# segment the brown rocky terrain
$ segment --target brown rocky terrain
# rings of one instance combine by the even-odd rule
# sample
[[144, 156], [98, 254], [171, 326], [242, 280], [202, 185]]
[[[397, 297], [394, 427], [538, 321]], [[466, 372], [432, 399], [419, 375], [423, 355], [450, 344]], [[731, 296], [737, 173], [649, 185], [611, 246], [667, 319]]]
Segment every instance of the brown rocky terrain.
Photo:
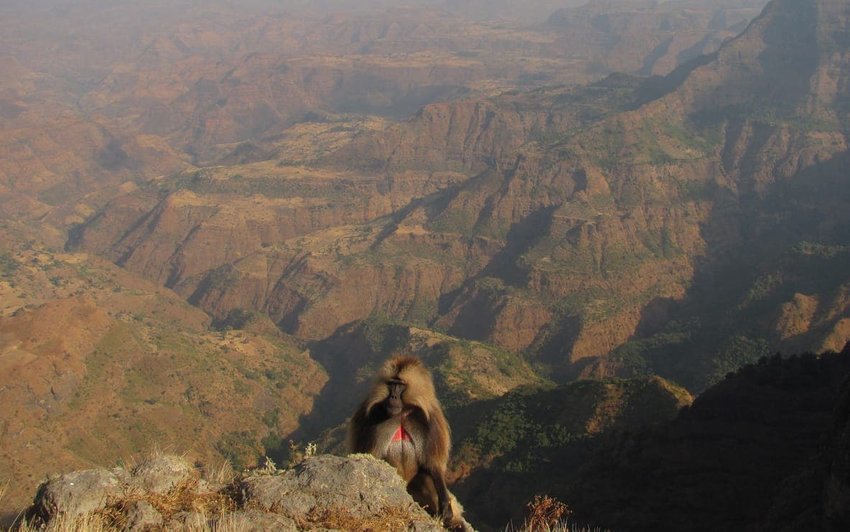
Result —
[[[336, 150], [341, 141], [385, 126], [373, 121], [307, 113], [312, 110], [404, 114], [429, 101], [468, 92], [479, 94], [501, 87], [587, 79], [568, 45], [551, 26], [531, 29], [446, 16], [461, 5], [440, 10], [397, 9], [380, 16], [343, 13], [321, 18], [307, 11], [295, 16], [259, 16], [254, 6], [232, 21], [227, 7], [219, 6], [209, 14], [221, 26], [213, 33], [187, 15], [170, 15], [168, 24], [156, 28], [153, 13], [139, 13], [139, 30], [121, 34], [120, 10], [99, 12], [72, 49], [52, 48], [53, 56], [26, 47], [25, 37], [37, 20], [40, 26], [86, 17], [90, 5], [54, 11], [8, 7], [20, 20], [9, 33], [9, 140], [26, 149], [8, 160], [2, 206], [6, 214], [32, 219], [56, 241], [66, 226], [90, 219], [71, 244], [103, 254], [125, 267], [168, 286], [221, 318], [234, 308], [253, 308], [267, 312], [288, 330], [307, 337], [324, 337], [338, 326], [379, 310], [428, 324], [444, 313], [437, 306], [495, 258], [505, 243], [488, 238], [452, 243], [455, 237], [416, 229], [385, 234], [383, 216], [420, 216], [414, 205], [496, 163], [515, 166], [517, 149], [535, 135], [562, 131], [588, 121], [551, 93], [532, 99], [472, 100], [426, 108], [410, 123], [394, 127], [379, 146], [370, 146], [372, 135]], [[521, 294], [498, 295], [493, 319], [477, 328], [462, 319], [476, 308], [457, 304], [438, 323], [456, 334], [474, 328], [468, 335], [518, 350], [540, 341], [540, 329], [556, 314]], [[449, 247], [458, 269], [425, 261], [401, 276], [358, 262], [341, 270], [332, 257], [304, 256], [294, 238], [313, 233], [315, 246], [358, 250], [384, 245], [393, 255], [409, 247]], [[358, 277], [398, 286], [395, 295], [375, 294], [373, 304], [353, 312], [349, 307], [361, 298], [332, 279]], [[574, 359], [615, 346], [626, 337], [636, 318], [634, 306], [619, 314], [621, 334], [603, 345], [590, 338]], [[550, 200], [536, 205], [502, 205], [516, 212], [496, 224], [507, 227]], [[320, 286], [334, 307], [310, 304], [300, 286]], [[313, 162], [333, 150], [332, 169], [302, 170], [288, 166]], [[196, 170], [189, 162], [227, 161], [231, 170]], [[100, 34], [116, 39], [114, 50], [92, 50]], [[593, 102], [580, 111], [594, 118], [613, 102]], [[631, 13], [635, 6], [601, 5], [599, 11]], [[481, 288], [462, 288], [476, 300], [489, 300]], [[669, 31], [716, 31], [696, 23]], [[375, 160], [394, 174], [376, 176], [371, 170]], [[235, 176], [259, 177], [246, 186], [234, 186]], [[56, 113], [67, 117], [68, 125], [56, 128], [51, 120]], [[149, 179], [190, 167], [175, 179]], [[283, 167], [258, 163], [245, 167], [243, 163], [270, 158]], [[284, 277], [306, 276], [312, 280], [281, 282]], [[119, 195], [104, 212], [95, 212], [111, 197]], [[223, 279], [232, 285], [223, 294], [217, 282]], [[308, 121], [278, 134], [280, 130], [306, 117]], [[319, 149], [303, 149], [304, 142], [318, 142]], [[682, 288], [671, 287], [663, 295], [676, 296]], [[545, 109], [551, 103], [559, 103], [559, 113]], [[493, 172], [488, 187], [503, 177]], [[75, 87], [77, 96], [70, 100], [66, 90]], [[537, 172], [533, 159], [524, 171]], [[49, 99], [55, 110], [39, 104]]]
[[[322, 16], [293, 2], [270, 15], [258, 0], [236, 15], [233, 8], [155, 4], [164, 19], [136, 8], [99, 10], [67, 46], [51, 37], [60, 23], [87, 21], [94, 3], [54, 8], [13, 3], [1, 8], [0, 149], [0, 243], [0, 366], [4, 370], [0, 481], [12, 480], [3, 503], [9, 511], [45, 472], [105, 464], [146, 450], [154, 442], [247, 465], [280, 452], [282, 438], [308, 439], [343, 422], [379, 360], [393, 353], [412, 352], [427, 360], [465, 453], [455, 472], [472, 486], [489, 475], [516, 476], [506, 486], [530, 497], [529, 478], [553, 462], [576, 466], [600, 441], [595, 436], [670, 418], [691, 397], [683, 390], [706, 391], [705, 408], [713, 412], [712, 383], [771, 352], [839, 350], [850, 338], [850, 221], [848, 217], [848, 8], [840, 0], [773, 0], [740, 35], [723, 43], [759, 3], [602, 3], [558, 12], [540, 26], [458, 17], [451, 3]], [[800, 456], [812, 456], [826, 476], [805, 476], [809, 487], [827, 478], [838, 487], [805, 491], [830, 502], [825, 514], [842, 516], [841, 418], [830, 452], [812, 454], [836, 380], [825, 387], [807, 380], [798, 386], [816, 405], [817, 416], [791, 429], [768, 415], [768, 429], [792, 435], [794, 446], [777, 450], [782, 469], [755, 457], [752, 493], [772, 488], [801, 468]], [[519, 387], [580, 377], [634, 377], [507, 394], [515, 407], [541, 414], [518, 447], [548, 449], [539, 457], [498, 447], [505, 442], [488, 434], [461, 435], [477, 426], [463, 412], [489, 411], [498, 427], [499, 396]], [[638, 528], [652, 500], [621, 516], [609, 494], [636, 492], [629, 460], [582, 498], [559, 481], [552, 485], [590, 522]], [[833, 358], [789, 362], [793, 375], [818, 381]], [[662, 428], [700, 426], [705, 410], [694, 407]], [[752, 506], [784, 518], [778, 492]], [[627, 452], [652, 454], [668, 445], [662, 433], [658, 445], [623, 444]], [[783, 385], [752, 391], [786, 402]], [[705, 499], [710, 500], [713, 479], [698, 477]], [[655, 77], [616, 74], [597, 80], [614, 67]], [[691, 508], [695, 492], [684, 488], [680, 508]], [[736, 513], [724, 511], [713, 524], [724, 527]], [[646, 492], [663, 499], [664, 483]], [[31, 46], [34, 34], [52, 46]], [[669, 507], [670, 524], [683, 517]], [[95, 45], [109, 35], [115, 46]]]
[[[427, 103], [471, 92], [479, 94], [544, 83], [585, 81], [601, 74], [587, 72], [587, 59], [572, 53], [575, 43], [561, 43], [559, 33], [543, 27], [528, 28], [510, 20], [509, 14], [476, 20], [457, 16], [466, 7], [449, 3], [438, 8], [425, 2], [394, 3], [394, 8], [357, 11], [338, 6], [325, 8], [292, 2], [276, 5], [258, 0], [235, 8], [223, 2], [200, 6], [190, 2], [160, 3], [99, 9], [95, 1], [56, 6], [51, 2], [35, 5], [12, 3], [3, 8], [3, 45], [0, 111], [5, 120], [0, 135], [4, 155], [0, 175], [4, 195], [22, 193], [44, 211], [62, 207], [50, 221], [66, 229], [117, 191], [105, 187], [176, 172], [193, 164], [214, 162], [228, 155], [236, 142], [271, 138], [312, 111], [371, 113], [401, 117]], [[696, 24], [680, 31], [697, 34], [723, 33], [727, 28]], [[65, 27], [85, 28], [68, 37], [70, 44], [62, 41]], [[628, 8], [605, 4], [599, 10], [617, 12]], [[622, 68], [639, 70], [637, 62]]]
[[[429, 105], [406, 122], [365, 133], [309, 165], [327, 172], [352, 171], [386, 180], [378, 194], [391, 198], [381, 210], [359, 210], [364, 216], [310, 227], [304, 236], [278, 233], [268, 247], [257, 249], [258, 231], [235, 231], [213, 255], [195, 250], [203, 234], [212, 196], [176, 193], [157, 209], [125, 215], [123, 205], [143, 197], [139, 192], [116, 201], [79, 230], [70, 244], [105, 255], [142, 275], [173, 287], [218, 317], [238, 306], [262, 310], [286, 330], [301, 337], [324, 338], [346, 323], [383, 313], [516, 351], [527, 350], [542, 363], [563, 371], [580, 361], [606, 355], [627, 342], [668, 327], [660, 343], [675, 341], [680, 322], [670, 323], [672, 309], [680, 306], [696, 317], [709, 307], [701, 291], [716, 278], [745, 267], [750, 285], [731, 288], [721, 306], [761, 314], [755, 323], [766, 321], [785, 301], [761, 310], [741, 302], [782, 255], [791, 263], [809, 243], [834, 250], [833, 262], [845, 258], [840, 221], [844, 198], [837, 178], [847, 140], [841, 125], [846, 115], [835, 91], [846, 68], [830, 23], [841, 18], [840, 6], [827, 2], [797, 6], [774, 1], [748, 30], [715, 53], [660, 79], [643, 80], [616, 75], [581, 89], [555, 88]], [[698, 388], [724, 371], [725, 360], [765, 355], [771, 348], [841, 346], [845, 311], [840, 298], [847, 280], [837, 279], [816, 296], [832, 303], [817, 318], [795, 334], [733, 329], [710, 341], [698, 338], [690, 356], [672, 361], [663, 353], [626, 362], [665, 373]], [[586, 370], [604, 374], [624, 370], [623, 355]], [[753, 246], [761, 250], [746, 267], [734, 257], [737, 250]], [[786, 290], [806, 294], [805, 280], [788, 272]], [[396, 189], [418, 182], [430, 185], [406, 196], [393, 196]], [[114, 215], [133, 231], [121, 233], [109, 219]], [[776, 317], [765, 325], [773, 331], [790, 318]], [[788, 78], [789, 64], [809, 77]], [[787, 220], [784, 237], [775, 226], [776, 219]], [[811, 221], [787, 231], [799, 216]]]
[[[844, 217], [847, 188], [841, 177], [847, 161], [847, 108], [835, 86], [848, 76], [847, 54], [839, 51], [847, 40], [839, 28], [848, 13], [841, 2], [819, 1], [800, 4], [779, 1], [771, 3], [748, 30], [692, 69], [675, 90], [644, 107], [644, 112], [666, 116], [685, 115], [684, 125], [702, 128], [706, 137], [719, 132], [723, 141], [715, 146], [714, 186], [725, 192], [725, 198], [715, 202], [710, 222], [702, 227], [709, 261], [695, 277], [690, 294], [677, 309], [678, 319], [661, 332], [621, 353], [620, 361], [649, 353], [669, 364], [672, 351], [684, 349], [699, 356], [690, 369], [679, 367], [685, 381], [700, 372], [713, 373], [716, 380], [740, 362], [751, 362], [771, 351], [841, 349], [846, 341], [846, 259]], [[709, 349], [717, 354], [712, 362], [703, 358]], [[803, 74], [788, 78], [787, 68]]]
[[0, 511], [15, 515], [36, 483], [49, 473], [87, 466], [113, 464], [156, 448], [185, 451], [209, 464], [226, 460], [237, 468], [256, 464], [265, 454], [280, 459], [288, 454], [284, 439], [344, 421], [371, 377], [369, 369], [394, 352], [416, 352], [434, 368], [442, 394], [456, 405], [495, 396], [520, 385], [540, 380], [516, 354], [422, 330], [374, 322], [312, 346], [284, 334], [262, 314], [236, 310], [216, 322], [170, 290], [141, 279], [103, 259], [80, 253], [57, 253], [26, 239], [13, 239], [16, 230], [6, 226], [0, 264], [0, 396], [5, 407], [0, 418], [0, 478], [4, 486]]
[[190, 451], [203, 458], [225, 457], [237, 464], [252, 464], [266, 448], [280, 447], [280, 438], [296, 429], [299, 417], [309, 411], [327, 376], [298, 341], [280, 334], [273, 326], [259, 333], [248, 330], [217, 332], [209, 329], [209, 318], [169, 291], [137, 278], [101, 259], [79, 254], [56, 254], [42, 248], [23, 245], [14, 253], [2, 254], [0, 329], [0, 394], [3, 402], [0, 474], [7, 488], [2, 504], [4, 513], [20, 506], [29, 489], [49, 472], [86, 465], [112, 463], [156, 446]]
[[[729, 257], [738, 246], [762, 246], [769, 257], [802, 243], [831, 240], [822, 227], [766, 238], [768, 220], [823, 216], [836, 224], [841, 195], [788, 203], [788, 190], [808, 184], [801, 176], [814, 171], [829, 183], [836, 175], [827, 162], [846, 150], [834, 72], [844, 71], [841, 56], [817, 51], [835, 49], [827, 21], [840, 16], [833, 4], [792, 6], [775, 1], [751, 27], [716, 53], [661, 80], [618, 76], [578, 89], [555, 88], [429, 105], [405, 123], [367, 130], [339, 148], [310, 161], [304, 174], [311, 187], [297, 191], [282, 185], [288, 206], [299, 196], [285, 230], [268, 231], [265, 224], [244, 218], [250, 200], [259, 218], [280, 220], [280, 206], [262, 215], [271, 192], [227, 181], [227, 186], [265, 195], [251, 200], [232, 198], [199, 184], [163, 196], [140, 191], [118, 199], [77, 231], [70, 245], [102, 254], [143, 276], [171, 286], [217, 317], [234, 308], [253, 308], [267, 313], [288, 332], [307, 338], [324, 338], [346, 323], [383, 313], [516, 351], [529, 350], [541, 363], [558, 368], [609, 353], [637, 336], [663, 328], [673, 306], [690, 301], [704, 276], [734, 269]], [[770, 348], [816, 348], [843, 344], [842, 282], [817, 297], [837, 302], [804, 328], [812, 339], [790, 344], [790, 333], [768, 337], [756, 351], [764, 355]], [[712, 344], [671, 370], [670, 375], [699, 387], [723, 347]], [[368, 200], [314, 188], [323, 173], [341, 175], [362, 187]], [[293, 170], [246, 166], [246, 174], [263, 175], [257, 186], [289, 181]], [[786, 77], [789, 64], [810, 73], [804, 84]], [[751, 212], [770, 213], [745, 233], [740, 229]], [[621, 361], [591, 371], [620, 371]], [[783, 52], [790, 39], [798, 45], [793, 54]], [[185, 186], [172, 180], [164, 188]]]

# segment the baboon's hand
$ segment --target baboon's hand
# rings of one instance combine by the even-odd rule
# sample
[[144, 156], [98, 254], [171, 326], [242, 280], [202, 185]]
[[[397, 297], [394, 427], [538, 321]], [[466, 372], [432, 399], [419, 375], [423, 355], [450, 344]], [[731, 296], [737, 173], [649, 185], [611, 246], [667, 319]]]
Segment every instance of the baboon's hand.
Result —
[[449, 521], [444, 521], [443, 526], [448, 530], [454, 532], [476, 532], [467, 521], [461, 517], [454, 517]]
[[451, 503], [443, 506], [440, 517], [442, 521], [447, 528], [454, 524], [455, 518]]

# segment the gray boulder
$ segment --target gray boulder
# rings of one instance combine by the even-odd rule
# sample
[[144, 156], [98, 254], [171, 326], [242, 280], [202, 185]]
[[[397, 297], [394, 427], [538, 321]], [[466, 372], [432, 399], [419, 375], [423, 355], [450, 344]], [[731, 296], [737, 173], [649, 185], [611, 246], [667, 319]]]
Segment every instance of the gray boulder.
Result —
[[241, 482], [246, 499], [263, 510], [295, 515], [305, 515], [315, 507], [345, 508], [355, 516], [372, 515], [389, 507], [408, 508], [414, 503], [406, 491], [404, 482], [392, 467], [368, 455], [353, 455], [347, 458], [329, 455], [323, 455], [307, 459], [293, 469], [281, 475], [248, 477]]
[[166, 494], [174, 488], [196, 479], [198, 475], [195, 468], [183, 458], [169, 455], [161, 455], [146, 459], [133, 469], [133, 485], [146, 492], [158, 494]]
[[259, 475], [243, 479], [240, 486], [245, 505], [288, 517], [299, 523], [311, 523], [332, 528], [364, 528], [382, 518], [391, 519], [397, 529], [402, 527], [422, 531], [436, 531], [443, 530], [407, 493], [405, 484], [392, 466], [369, 455], [360, 454], [343, 457], [324, 455], [308, 458], [294, 468], [280, 475]]
[[72, 519], [85, 514], [94, 512], [104, 509], [111, 499], [115, 499], [122, 496], [124, 483], [114, 472], [103, 469], [94, 469], [73, 472], [52, 479], [41, 485], [35, 499], [33, 508], [34, 514], [45, 521], [60, 516]]

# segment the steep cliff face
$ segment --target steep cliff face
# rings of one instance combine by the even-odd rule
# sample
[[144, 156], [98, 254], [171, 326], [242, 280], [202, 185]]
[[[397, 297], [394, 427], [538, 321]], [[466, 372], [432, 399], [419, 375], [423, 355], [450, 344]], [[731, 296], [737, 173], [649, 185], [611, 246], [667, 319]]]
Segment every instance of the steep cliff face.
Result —
[[559, 42], [573, 54], [587, 60], [589, 70], [631, 72], [647, 75], [665, 75], [681, 64], [702, 54], [714, 52], [722, 42], [739, 34], [767, 2], [762, 0], [700, 2], [680, 1], [675, 3], [627, 0], [610, 2], [589, 2], [577, 7], [557, 10], [549, 18], [546, 25], [561, 35]]
[[362, 164], [367, 167], [395, 170], [402, 168], [466, 171], [476, 173], [498, 163], [510, 164], [515, 150], [524, 143], [533, 131], [543, 132], [550, 122], [557, 120], [563, 128], [565, 117], [549, 113], [540, 106], [536, 109], [518, 109], [508, 101], [461, 100], [456, 102], [426, 106], [415, 117], [383, 134], [357, 140], [333, 155], [332, 159], [343, 165]]
[[[692, 113], [709, 107], [717, 109], [745, 104], [748, 108], [760, 111], [769, 108], [778, 113], [783, 108], [786, 114], [806, 113], [813, 120], [830, 118], [817, 113], [834, 114], [847, 111], [832, 108], [840, 97], [838, 88], [847, 75], [846, 34], [847, 7], [843, 2], [831, 0], [816, 0], [801, 2], [773, 0], [745, 31], [712, 55], [709, 63], [693, 70], [677, 92]], [[789, 76], [788, 72], [795, 72], [796, 76]]]
[[492, 168], [503, 170], [512, 169], [517, 163], [517, 151], [531, 141], [554, 141], [635, 104], [633, 90], [640, 85], [642, 79], [617, 74], [586, 86], [569, 88], [560, 86], [537, 89], [529, 92], [509, 91], [492, 98], [469, 98], [426, 106], [408, 120], [386, 130], [365, 135], [327, 157], [326, 162], [347, 167], [355, 166], [392, 172], [404, 169], [453, 169], [474, 175]]
[[713, 192], [710, 214], [699, 230], [705, 241], [705, 259], [692, 280], [687, 297], [672, 307], [679, 316], [663, 327], [648, 326], [649, 337], [624, 347], [612, 357], [631, 369], [669, 367], [677, 351], [690, 351], [689, 362], [674, 363], [676, 379], [699, 387], [716, 380], [738, 364], [752, 361], [775, 350], [840, 349], [847, 340], [845, 322], [848, 309], [844, 296], [848, 280], [842, 270], [847, 263], [846, 203], [850, 196], [843, 175], [847, 166], [846, 107], [817, 88], [825, 77], [842, 80], [848, 66], [834, 45], [847, 37], [836, 29], [836, 21], [846, 20], [846, 7], [833, 2], [808, 2], [772, 2], [744, 33], [712, 56], [668, 77], [668, 94], [643, 106], [638, 112], [674, 117], [674, 123], [696, 129], [711, 149]]
[[[536, 230], [550, 224], [565, 234], [573, 230], [569, 216], [554, 212], [555, 206], [608, 185], [596, 169], [589, 180], [582, 170], [538, 150], [517, 151], [510, 146], [585, 122], [610, 111], [605, 105], [619, 105], [630, 81], [625, 86], [605, 84], [566, 95], [558, 91], [542, 92], [533, 100], [519, 96], [488, 104], [465, 102], [430, 106], [408, 124], [366, 137], [370, 145], [388, 145], [393, 155], [388, 161], [370, 151], [389, 175], [384, 179], [369, 180], [354, 174], [349, 181], [309, 179], [292, 180], [266, 175], [260, 181], [287, 196], [280, 201], [293, 209], [291, 221], [269, 227], [262, 210], [262, 198], [213, 204], [209, 187], [189, 186], [202, 197], [185, 191], [167, 196], [151, 212], [138, 216], [131, 205], [144, 201], [144, 193], [116, 202], [80, 229], [71, 245], [103, 252], [126, 267], [171, 286], [219, 316], [238, 305], [261, 306], [292, 331], [312, 337], [328, 335], [336, 326], [380, 311], [428, 323], [451, 301], [445, 297], [486, 268], [510, 269], [527, 244], [520, 242]], [[499, 295], [504, 304], [493, 311], [506, 327], [484, 326], [492, 331], [474, 335], [465, 324], [454, 326], [455, 317], [477, 312], [471, 304], [464, 313], [458, 304], [440, 322], [455, 332], [485, 340], [501, 333], [500, 344], [517, 350], [530, 344], [553, 313], [530, 297]], [[440, 172], [403, 148], [437, 153], [445, 168], [474, 172], [501, 158], [507, 167], [487, 170], [470, 181], [463, 173]], [[366, 148], [357, 140], [331, 157], [335, 165]], [[324, 222], [309, 207], [333, 202]], [[258, 220], [243, 231], [236, 221], [247, 216]], [[374, 221], [357, 229], [338, 226], [366, 219]], [[262, 229], [268, 234], [266, 250], [256, 244]], [[357, 202], [350, 219], [342, 211], [346, 202]], [[571, 288], [564, 282], [548, 296], [557, 297]], [[362, 289], [371, 286], [376, 288], [372, 297], [362, 297]], [[551, 282], [538, 274], [533, 281], [539, 286]], [[127, 222], [109, 223], [113, 217], [126, 218]], [[514, 284], [509, 271], [499, 274]], [[226, 229], [209, 236], [216, 225]], [[480, 293], [470, 286], [462, 293]], [[117, 229], [129, 225], [135, 227], [128, 232]], [[574, 107], [562, 100], [578, 100]], [[384, 207], [375, 207], [384, 195]], [[230, 267], [214, 270], [217, 266], [229, 263]], [[305, 198], [296, 203], [293, 193]], [[396, 211], [384, 220], [378, 216]], [[506, 135], [517, 139], [506, 144]], [[308, 240], [295, 238], [310, 233]], [[175, 250], [173, 241], [184, 243]], [[225, 245], [209, 246], [213, 240]]]
[[[405, 123], [367, 131], [313, 159], [299, 179], [265, 166], [246, 189], [236, 185], [237, 166], [211, 186], [196, 183], [161, 200], [133, 221], [107, 225], [108, 215], [134, 209], [144, 194], [120, 200], [81, 227], [72, 243], [104, 254], [147, 277], [169, 285], [219, 318], [235, 308], [262, 309], [287, 331], [307, 338], [322, 339], [344, 324], [383, 313], [528, 354], [563, 375], [658, 372], [699, 389], [739, 364], [776, 348], [813, 349], [844, 344], [847, 332], [846, 279], [838, 267], [847, 260], [846, 207], [846, 109], [838, 90], [847, 74], [844, 27], [845, 9], [839, 2], [801, 2], [774, 1], [739, 37], [667, 77], [643, 80], [620, 75], [580, 88], [552, 88], [430, 105]], [[818, 300], [796, 315], [791, 307], [797, 294]], [[836, 272], [816, 283], [806, 268]], [[232, 197], [237, 190], [256, 194], [250, 199]]]
[[134, 194], [118, 198], [72, 234], [68, 247], [86, 249], [108, 257], [123, 267], [175, 289], [189, 297], [214, 269], [253, 256], [271, 260], [287, 251], [274, 249], [308, 234], [337, 227], [343, 234], [346, 226], [363, 223], [389, 214], [415, 198], [450, 186], [464, 177], [454, 173], [404, 174], [393, 177], [374, 177], [345, 172], [312, 171], [297, 167], [283, 167], [267, 163], [186, 173], [176, 181], [152, 185]]
[[[229, 159], [237, 142], [262, 143], [260, 149], [241, 154], [245, 161], [273, 157], [277, 134], [314, 113], [370, 113], [398, 118], [408, 116], [424, 105], [471, 94], [482, 95], [549, 84], [591, 81], [612, 70], [613, 64], [594, 70], [573, 41], [561, 42], [562, 35], [551, 26], [528, 27], [516, 22], [533, 13], [536, 20], [553, 8], [552, 1], [516, 8], [488, 6], [410, 2], [382, 10], [371, 4], [351, 10], [333, 1], [322, 10], [300, 2], [282, 5], [262, 1], [236, 7], [225, 2], [168, 4], [161, 2], [145, 8], [125, 4], [106, 11], [89, 2], [54, 10], [44, 6], [3, 6], [0, 114], [4, 121], [0, 131], [0, 214], [44, 225], [44, 231], [67, 231], [111, 199], [146, 180]], [[654, 55], [653, 46], [630, 34], [620, 49], [635, 49], [626, 71], [635, 71]], [[717, 28], [701, 25], [671, 27], [669, 35], [705, 37], [709, 49], [717, 48]], [[628, 5], [606, 4], [601, 11], [627, 20], [640, 17]], [[86, 27], [86, 31], [68, 35], [69, 26]], [[462, 17], [472, 9], [481, 17]]]

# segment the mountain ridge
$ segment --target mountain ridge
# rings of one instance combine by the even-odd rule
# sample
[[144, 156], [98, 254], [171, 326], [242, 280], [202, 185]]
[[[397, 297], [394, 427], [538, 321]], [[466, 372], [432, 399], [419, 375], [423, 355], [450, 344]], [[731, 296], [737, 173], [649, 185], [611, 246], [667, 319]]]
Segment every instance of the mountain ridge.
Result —
[[[668, 89], [645, 101], [658, 81], [616, 76], [579, 89], [558, 87], [429, 105], [405, 123], [364, 133], [313, 162], [311, 168], [382, 176], [386, 181], [378, 194], [393, 197], [395, 189], [419, 181], [431, 187], [398, 197], [385, 211], [363, 211], [368, 221], [333, 223], [307, 237], [290, 238], [266, 249], [246, 249], [233, 259], [219, 259], [187, 271], [180, 250], [163, 264], [133, 266], [142, 275], [170, 283], [167, 271], [177, 272], [175, 286], [193, 276], [183, 293], [218, 317], [236, 305], [264, 310], [289, 333], [312, 338], [324, 338], [346, 323], [380, 312], [529, 354], [537, 362], [562, 374], [580, 370], [586, 360], [606, 355], [670, 321], [672, 309], [689, 304], [696, 283], [733, 266], [742, 246], [762, 247], [766, 256], [778, 257], [801, 242], [818, 240], [816, 217], [840, 217], [841, 194], [820, 198], [817, 186], [798, 177], [813, 172], [822, 184], [835, 181], [847, 143], [845, 132], [837, 126], [844, 111], [828, 91], [812, 92], [812, 84], [837, 64], [837, 74], [849, 70], [838, 54], [820, 54], [820, 42], [841, 42], [818, 25], [843, 13], [840, 2], [774, 2], [738, 37], [724, 44], [719, 51], [667, 77]], [[790, 220], [795, 211], [813, 221], [783, 237], [769, 225], [771, 219]], [[782, 77], [787, 66], [805, 65], [808, 77]], [[698, 388], [706, 384], [676, 371], [664, 374]], [[697, 357], [715, 358], [723, 348], [708, 344]], [[800, 11], [808, 17], [792, 31], [784, 31]], [[356, 291], [379, 284], [382, 291], [363, 298]], [[83, 239], [100, 232], [94, 224], [79, 228]], [[757, 331], [766, 346], [783, 347], [773, 337]], [[796, 111], [782, 114], [771, 110], [795, 102]], [[752, 97], [754, 89], [772, 88], [763, 100]], [[595, 371], [617, 371], [615, 363], [597, 365]], [[824, 110], [809, 120], [808, 109], [813, 105]], [[190, 236], [193, 224], [178, 230]], [[798, 48], [794, 54], [783, 53], [792, 44]], [[753, 331], [735, 333], [749, 339]], [[277, 265], [272, 273], [263, 263]], [[211, 280], [226, 278], [224, 286]]]

